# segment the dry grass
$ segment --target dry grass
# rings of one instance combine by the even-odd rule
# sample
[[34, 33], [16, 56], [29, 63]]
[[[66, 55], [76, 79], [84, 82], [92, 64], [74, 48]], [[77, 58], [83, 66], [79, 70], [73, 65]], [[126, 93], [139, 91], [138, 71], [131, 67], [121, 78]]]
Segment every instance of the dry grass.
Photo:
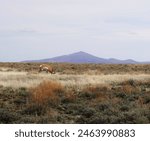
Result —
[[60, 104], [61, 100], [59, 99], [61, 98], [60, 95], [62, 95], [63, 89], [63, 88], [60, 83], [55, 82], [51, 81], [44, 81], [37, 86], [29, 89], [29, 92], [30, 94], [28, 98], [28, 102], [26, 103], [26, 107], [24, 111], [25, 114], [32, 115], [38, 115], [38, 116], [42, 115], [47, 114], [49, 115], [52, 109], [49, 107], [55, 107]]
[[[150, 65], [146, 64], [118, 64], [114, 65], [106, 64], [79, 64], [61, 63], [46, 63], [52, 66], [55, 70], [61, 74], [85, 74], [85, 73], [90, 75], [99, 74], [150, 74]], [[39, 67], [40, 63], [0, 63], [0, 70], [1, 72], [1, 68], [7, 68], [8, 70], [15, 69], [19, 71], [29, 71], [27, 72], [33, 71], [37, 71]]]
[[57, 81], [61, 83], [62, 85], [67, 86], [73, 86], [78, 85], [76, 86], [81, 87], [87, 85], [91, 85], [104, 84], [104, 85], [121, 82], [129, 80], [146, 81], [150, 80], [150, 74], [111, 74], [106, 75], [102, 74], [96, 75], [95, 74], [91, 75], [84, 73], [86, 74], [81, 75], [77, 75], [69, 74], [71, 75], [64, 74], [60, 74], [58, 73], [54, 75], [52, 75], [44, 73], [39, 74], [37, 73], [31, 73], [14, 71], [10, 71], [8, 72], [0, 72], [0, 85], [14, 87], [18, 88], [21, 87], [31, 87], [39, 85], [42, 81], [47, 80]]
[[54, 104], [56, 105], [58, 103], [59, 99], [58, 95], [57, 94], [61, 93], [63, 90], [63, 88], [60, 83], [55, 82], [51, 81], [45, 81], [39, 84], [39, 85], [35, 87], [30, 89], [31, 95], [31, 102], [36, 103], [42, 105], [44, 104], [45, 105], [50, 101]]
[[104, 65], [84, 64], [80, 65], [66, 64], [52, 64], [57, 67], [57, 73], [53, 75], [45, 73], [38, 73], [37, 68], [38, 64], [0, 64], [0, 123], [96, 123], [150, 123], [150, 65]]
[[21, 72], [11, 71], [9, 72], [0, 72], [0, 85], [2, 85], [6, 87], [13, 87], [17, 88], [22, 87], [31, 87], [37, 85], [42, 81], [38, 80], [38, 77], [33, 75], [31, 76], [26, 75], [26, 72]]

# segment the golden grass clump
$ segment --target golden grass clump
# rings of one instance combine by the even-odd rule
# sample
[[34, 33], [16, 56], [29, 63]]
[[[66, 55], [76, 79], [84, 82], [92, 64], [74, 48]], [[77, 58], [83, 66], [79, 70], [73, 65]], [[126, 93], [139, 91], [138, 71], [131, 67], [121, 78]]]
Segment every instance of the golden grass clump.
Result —
[[63, 88], [61, 84], [57, 82], [53, 81], [43, 81], [43, 82], [39, 84], [39, 85], [35, 87], [30, 89], [31, 93], [31, 101], [38, 104], [50, 104], [55, 105], [59, 103], [60, 101], [60, 96], [63, 90]]

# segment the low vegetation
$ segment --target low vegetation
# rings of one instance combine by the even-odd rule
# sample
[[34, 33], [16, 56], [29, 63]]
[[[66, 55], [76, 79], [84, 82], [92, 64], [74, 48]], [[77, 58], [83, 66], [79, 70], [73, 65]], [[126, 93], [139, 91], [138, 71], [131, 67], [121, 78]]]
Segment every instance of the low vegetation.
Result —
[[[40, 74], [36, 73], [39, 64], [17, 63], [0, 63], [0, 123], [88, 123], [92, 124], [103, 123], [141, 123], [139, 124], [150, 123], [150, 71], [149, 65], [110, 65], [76, 64], [52, 64], [57, 70], [55, 75], [43, 73]], [[22, 66], [24, 70], [20, 70]], [[59, 66], [65, 66], [61, 67], [57, 68]], [[92, 67], [96, 65], [96, 68]]]

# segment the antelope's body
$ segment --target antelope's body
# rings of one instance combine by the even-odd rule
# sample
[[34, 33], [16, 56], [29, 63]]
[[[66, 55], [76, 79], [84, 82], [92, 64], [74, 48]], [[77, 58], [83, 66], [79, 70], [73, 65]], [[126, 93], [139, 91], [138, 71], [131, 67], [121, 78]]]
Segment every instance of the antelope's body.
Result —
[[39, 72], [40, 72], [44, 71], [48, 73], [55, 74], [55, 73], [54, 69], [49, 65], [44, 64], [40, 65], [39, 70]]

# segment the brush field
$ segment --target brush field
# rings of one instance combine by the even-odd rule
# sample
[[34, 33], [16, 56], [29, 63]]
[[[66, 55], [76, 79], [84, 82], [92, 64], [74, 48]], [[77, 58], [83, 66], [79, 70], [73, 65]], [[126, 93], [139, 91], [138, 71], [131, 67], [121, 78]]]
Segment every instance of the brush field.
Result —
[[79, 64], [57, 63], [49, 63], [55, 70], [57, 74], [47, 74], [46, 72], [38, 73], [40, 63], [0, 63], [0, 123], [89, 123], [93, 124], [104, 123], [128, 123], [143, 124], [150, 123], [150, 65], [113, 65], [91, 64]]

